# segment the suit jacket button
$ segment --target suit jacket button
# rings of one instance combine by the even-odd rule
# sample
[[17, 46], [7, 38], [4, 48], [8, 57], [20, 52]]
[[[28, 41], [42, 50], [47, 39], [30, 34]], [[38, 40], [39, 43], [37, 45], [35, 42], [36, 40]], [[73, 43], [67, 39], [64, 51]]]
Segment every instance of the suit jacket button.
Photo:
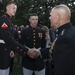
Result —
[[16, 48], [19, 49], [19, 47]]
[[22, 50], [23, 49], [19, 50], [22, 51]]
[[6, 51], [6, 48], [5, 49]]

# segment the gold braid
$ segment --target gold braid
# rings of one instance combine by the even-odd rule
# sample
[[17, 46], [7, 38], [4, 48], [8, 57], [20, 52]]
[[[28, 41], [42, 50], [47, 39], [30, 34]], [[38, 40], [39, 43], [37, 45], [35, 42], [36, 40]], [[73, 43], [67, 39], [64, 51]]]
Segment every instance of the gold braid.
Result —
[[52, 57], [51, 54], [52, 56], [52, 51], [57, 39], [56, 37], [55, 39], [51, 44], [49, 51], [50, 55], [50, 58], [52, 61]]

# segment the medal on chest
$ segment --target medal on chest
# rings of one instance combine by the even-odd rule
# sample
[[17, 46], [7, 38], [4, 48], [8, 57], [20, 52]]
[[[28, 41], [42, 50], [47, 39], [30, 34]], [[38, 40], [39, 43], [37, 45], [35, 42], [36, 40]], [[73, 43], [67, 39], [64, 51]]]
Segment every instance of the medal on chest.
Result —
[[43, 38], [42, 37], [42, 33], [38, 33], [39, 37]]

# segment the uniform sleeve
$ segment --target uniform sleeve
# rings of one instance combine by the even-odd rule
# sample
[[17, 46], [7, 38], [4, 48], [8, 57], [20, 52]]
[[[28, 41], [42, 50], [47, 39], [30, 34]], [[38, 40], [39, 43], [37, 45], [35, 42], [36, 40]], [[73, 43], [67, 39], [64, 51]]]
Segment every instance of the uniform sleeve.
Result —
[[50, 54], [49, 52], [49, 48], [42, 48], [41, 50], [40, 48], [41, 55], [43, 59], [48, 59]]
[[43, 35], [42, 40], [42, 46], [41, 44], [42, 47], [40, 48], [45, 48], [46, 46], [46, 39], [45, 38], [46, 36], [43, 30], [42, 32]]
[[25, 41], [24, 33], [25, 34], [24, 32], [26, 31], [22, 30], [20, 34], [19, 43], [23, 45], [25, 44], [24, 40]]
[[0, 18], [0, 40], [4, 41], [0, 43], [4, 44], [3, 43], [11, 49], [16, 51], [17, 52], [21, 55], [25, 55], [27, 53], [28, 49], [23, 46], [17, 42], [16, 42], [12, 36], [12, 33], [10, 31], [9, 26], [7, 22], [2, 21], [2, 19], [3, 19], [5, 18]]
[[45, 37], [46, 37], [45, 33], [43, 32], [42, 44], [42, 48], [40, 50], [42, 58], [45, 59], [49, 58], [49, 48], [46, 48], [46, 41]]

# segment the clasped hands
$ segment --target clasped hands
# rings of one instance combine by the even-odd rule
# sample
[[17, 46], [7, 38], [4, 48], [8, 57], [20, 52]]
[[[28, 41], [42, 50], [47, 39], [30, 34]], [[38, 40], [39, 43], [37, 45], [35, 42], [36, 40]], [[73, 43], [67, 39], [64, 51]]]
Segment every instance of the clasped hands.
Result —
[[29, 54], [29, 57], [33, 58], [37, 58], [40, 54], [40, 50], [35, 48], [31, 48], [33, 49], [29, 49], [27, 53], [28, 56]]

